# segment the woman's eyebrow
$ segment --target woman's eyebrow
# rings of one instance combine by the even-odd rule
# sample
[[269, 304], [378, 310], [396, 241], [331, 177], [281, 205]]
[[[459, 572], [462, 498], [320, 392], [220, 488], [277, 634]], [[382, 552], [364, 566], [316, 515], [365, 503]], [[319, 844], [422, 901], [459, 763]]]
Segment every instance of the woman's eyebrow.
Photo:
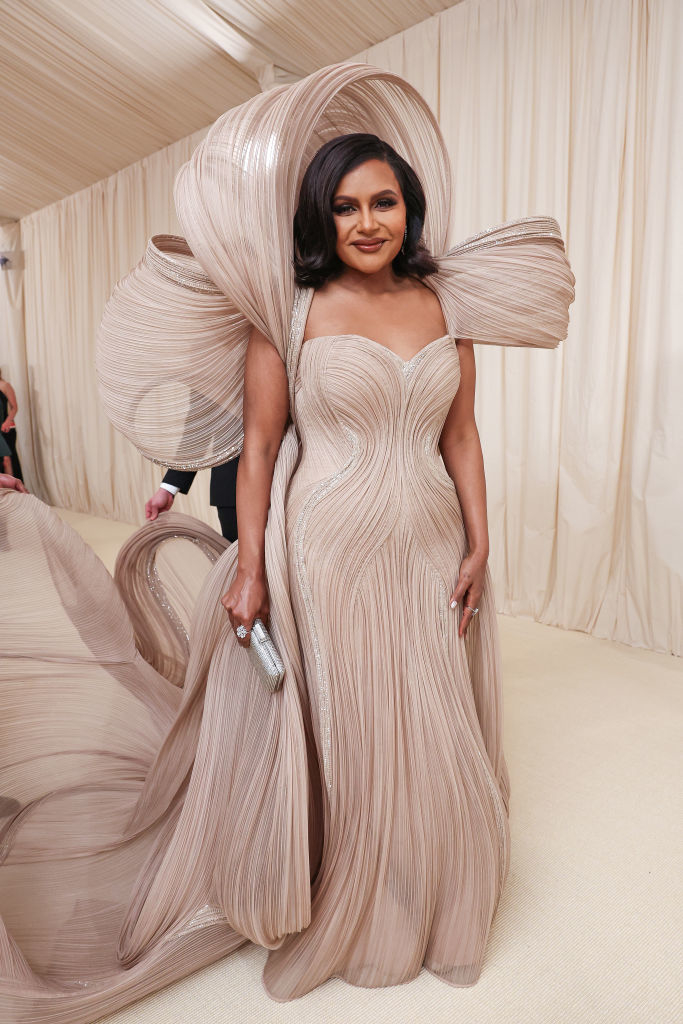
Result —
[[[375, 199], [383, 195], [391, 194], [395, 196], [396, 192], [392, 188], [388, 188], [376, 193], [371, 196], [371, 199]], [[357, 201], [357, 197], [350, 196], [346, 195], [338, 195], [334, 197], [334, 201], [336, 202], [341, 200], [345, 200], [355, 202]]]

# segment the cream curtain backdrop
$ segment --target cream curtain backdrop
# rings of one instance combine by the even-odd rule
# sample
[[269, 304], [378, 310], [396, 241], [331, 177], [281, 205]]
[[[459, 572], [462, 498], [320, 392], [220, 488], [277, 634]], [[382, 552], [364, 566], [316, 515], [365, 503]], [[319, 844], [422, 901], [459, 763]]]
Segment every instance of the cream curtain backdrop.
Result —
[[[526, 351], [477, 346], [477, 417], [486, 461], [491, 560], [499, 611], [660, 651], [682, 652], [683, 421], [676, 409], [683, 384], [678, 330], [683, 317], [683, 300], [675, 285], [682, 277], [683, 199], [674, 189], [681, 163], [683, 13], [675, 0], [465, 0], [356, 57], [405, 76], [421, 91], [440, 119], [453, 163], [455, 201], [451, 229], [451, 242], [503, 220], [536, 213], [551, 214], [559, 220], [578, 283], [568, 339], [556, 351]], [[157, 485], [160, 473], [111, 431], [98, 404], [93, 370], [95, 330], [112, 284], [141, 257], [148, 234], [177, 230], [171, 197], [173, 177], [201, 136], [200, 132], [84, 191], [24, 219], [26, 348], [36, 461], [31, 468], [41, 497], [72, 509], [139, 523], [144, 500]], [[208, 508], [208, 474], [203, 472], [181, 508], [216, 524]]]
[[[52, 505], [134, 523], [144, 522], [144, 502], [158, 488], [164, 469], [144, 459], [130, 443], [110, 427], [98, 397], [94, 366], [95, 334], [112, 287], [142, 257], [149, 235], [162, 231], [179, 232], [172, 196], [174, 177], [204, 135], [202, 130], [88, 188], [21, 220], [22, 243], [25, 253], [25, 321], [29, 398], [34, 423], [33, 444], [36, 493]], [[219, 528], [215, 511], [209, 507], [209, 473], [199, 473], [189, 496], [178, 500], [184, 510]]]

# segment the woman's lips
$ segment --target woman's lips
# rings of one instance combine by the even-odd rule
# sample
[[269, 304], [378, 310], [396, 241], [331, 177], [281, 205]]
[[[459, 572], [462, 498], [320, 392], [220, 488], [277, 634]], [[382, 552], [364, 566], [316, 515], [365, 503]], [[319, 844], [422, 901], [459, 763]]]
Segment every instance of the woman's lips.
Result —
[[361, 251], [370, 253], [375, 252], [379, 250], [386, 240], [381, 240], [371, 243], [365, 243], [357, 242], [352, 244]]

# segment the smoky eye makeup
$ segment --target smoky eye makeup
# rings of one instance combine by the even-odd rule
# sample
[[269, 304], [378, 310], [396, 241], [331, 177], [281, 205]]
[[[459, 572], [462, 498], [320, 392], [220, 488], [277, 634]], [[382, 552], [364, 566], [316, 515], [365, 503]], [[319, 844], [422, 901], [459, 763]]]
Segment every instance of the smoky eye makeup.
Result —
[[[380, 197], [376, 202], [375, 205], [382, 209], [388, 209], [397, 205], [397, 200], [390, 196]], [[355, 205], [347, 202], [341, 202], [333, 205], [333, 213], [340, 215], [344, 215], [347, 211], [355, 209]]]

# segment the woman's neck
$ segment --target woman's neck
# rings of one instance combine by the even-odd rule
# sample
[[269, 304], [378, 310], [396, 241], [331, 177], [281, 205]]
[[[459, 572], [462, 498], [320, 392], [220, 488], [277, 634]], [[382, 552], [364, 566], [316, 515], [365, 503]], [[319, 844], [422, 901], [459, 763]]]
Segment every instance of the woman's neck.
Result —
[[404, 284], [405, 279], [398, 277], [394, 272], [391, 264], [387, 264], [374, 273], [368, 274], [350, 267], [346, 268], [335, 281], [345, 290], [355, 294], [378, 295], [400, 290]]

